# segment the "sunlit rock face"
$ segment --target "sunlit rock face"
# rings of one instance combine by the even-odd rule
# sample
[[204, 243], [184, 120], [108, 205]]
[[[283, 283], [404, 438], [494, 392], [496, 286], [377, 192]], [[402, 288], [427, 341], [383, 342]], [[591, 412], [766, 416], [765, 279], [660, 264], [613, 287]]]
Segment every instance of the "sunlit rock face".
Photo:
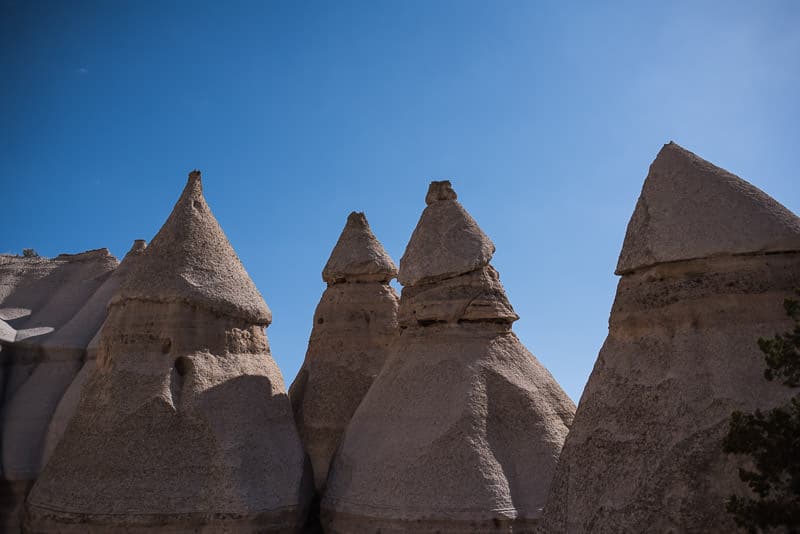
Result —
[[100, 337], [96, 368], [85, 382], [78, 407], [27, 500], [27, 527], [36, 532], [143, 532], [157, 528], [172, 531], [296, 532], [302, 525], [311, 488], [310, 471], [307, 467], [281, 374], [271, 357], [264, 329], [271, 321], [271, 313], [234, 252], [203, 197], [199, 172], [194, 172], [167, 222], [140, 256], [113, 299]]
[[756, 339], [786, 330], [790, 326], [781, 303], [800, 285], [800, 219], [769, 196], [737, 177], [672, 143], [665, 146], [652, 164], [627, 232], [617, 271], [621, 276], [609, 323], [609, 331], [582, 397], [556, 472], [544, 515], [544, 531], [561, 533], [678, 532], [732, 532], [737, 529], [723, 506], [727, 495], [744, 490], [737, 474], [738, 460], [721, 452], [732, 411], [771, 407], [786, 400], [792, 391], [763, 379], [764, 360]]
[[333, 462], [322, 504], [322, 522], [328, 532], [451, 532], [524, 531], [534, 529], [575, 407], [547, 370], [526, 349], [510, 329], [517, 317], [508, 301], [496, 271], [489, 264], [495, 247], [457, 200], [449, 182], [433, 182], [428, 193], [426, 207], [401, 260], [398, 279], [404, 284], [399, 311], [400, 336], [390, 349], [386, 363], [353, 416]]
[[106, 248], [75, 254], [62, 254], [55, 258], [0, 256], [0, 355], [2, 362], [0, 389], [2, 396], [2, 483], [0, 491], [0, 530], [12, 532], [19, 528], [22, 505], [26, 494], [42, 468], [46, 433], [57, 404], [82, 365], [86, 347], [105, 317], [105, 302], [98, 306], [95, 296], [113, 275], [118, 263]]
[[67, 424], [74, 414], [77, 407], [83, 385], [90, 374], [95, 369], [102, 327], [97, 328], [88, 343], [82, 331], [89, 324], [96, 325], [99, 320], [105, 321], [109, 302], [117, 292], [130, 270], [146, 247], [145, 240], [135, 240], [131, 248], [114, 271], [92, 295], [85, 305], [65, 326], [58, 331], [50, 343], [60, 346], [66, 340], [71, 340], [72, 345], [82, 347], [84, 351], [82, 363], [79, 371], [72, 380], [59, 401], [49, 423], [43, 447], [41, 465], [46, 464], [56, 445], [62, 436]]
[[350, 214], [339, 239], [322, 273], [328, 285], [315, 311], [312, 331], [305, 360], [289, 392], [299, 433], [312, 463], [316, 489], [323, 492], [331, 460], [347, 424], [385, 362], [389, 347], [398, 334], [397, 312], [399, 297], [388, 282], [397, 275], [397, 268], [371, 230], [363, 213]]

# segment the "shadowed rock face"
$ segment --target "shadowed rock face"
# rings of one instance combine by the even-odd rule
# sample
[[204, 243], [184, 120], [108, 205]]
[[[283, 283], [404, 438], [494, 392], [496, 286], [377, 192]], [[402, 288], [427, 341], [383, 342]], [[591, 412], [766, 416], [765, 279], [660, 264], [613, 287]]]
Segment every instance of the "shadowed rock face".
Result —
[[323, 523], [329, 532], [452, 532], [523, 531], [534, 528], [575, 407], [545, 368], [524, 347], [510, 329], [517, 317], [510, 305], [495, 270], [489, 264], [494, 246], [456, 199], [449, 182], [433, 182], [426, 199], [428, 203], [401, 261], [399, 279], [405, 282], [399, 309], [400, 336], [391, 348], [386, 363], [353, 416], [334, 460], [322, 506]]
[[0, 314], [5, 324], [1, 355], [3, 360], [2, 373], [2, 487], [0, 491], [0, 530], [11, 531], [18, 529], [20, 512], [25, 495], [41, 469], [46, 432], [57, 404], [80, 368], [86, 345], [100, 325], [105, 315], [105, 303], [98, 310], [93, 307], [94, 297], [109, 279], [118, 262], [105, 248], [72, 255], [63, 254], [53, 259], [0, 256]]
[[172, 531], [295, 532], [302, 523], [310, 486], [303, 453], [280, 372], [271, 357], [264, 329], [270, 319], [268, 310], [203, 199], [199, 173], [194, 173], [166, 224], [139, 257], [112, 302], [100, 337], [97, 367], [87, 378], [77, 410], [27, 500], [27, 526], [35, 532], [69, 532], [146, 531], [155, 527]]
[[[608, 334], [580, 402], [571, 430], [564, 447], [544, 513], [544, 531], [572, 533], [665, 532], [733, 532], [736, 527], [724, 508], [724, 500], [731, 493], [744, 490], [737, 476], [737, 459], [722, 453], [721, 443], [732, 411], [771, 407], [786, 400], [792, 392], [763, 379], [764, 360], [755, 340], [790, 327], [781, 303], [800, 283], [800, 245], [790, 250], [800, 236], [797, 218], [760, 190], [673, 144], [666, 145], [651, 167], [620, 255], [621, 278], [611, 313]], [[641, 215], [645, 205], [650, 221]]]
[[299, 432], [313, 465], [315, 484], [318, 491], [323, 491], [331, 460], [347, 424], [384, 363], [389, 346], [398, 334], [397, 311], [399, 298], [388, 282], [398, 274], [395, 265], [371, 231], [363, 214], [353, 212], [350, 216], [323, 272], [323, 279], [329, 283], [314, 313], [314, 323], [304, 363], [289, 391]]

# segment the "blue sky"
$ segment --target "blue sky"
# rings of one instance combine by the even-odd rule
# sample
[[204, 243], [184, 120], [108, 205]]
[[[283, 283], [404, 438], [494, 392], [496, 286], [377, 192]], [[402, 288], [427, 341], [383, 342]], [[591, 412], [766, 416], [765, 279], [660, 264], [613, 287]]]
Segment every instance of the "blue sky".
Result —
[[314, 309], [324, 288], [320, 273], [350, 210], [365, 211], [373, 229], [397, 262], [424, 206], [428, 181], [450, 178], [462, 202], [498, 247], [493, 262], [520, 317], [514, 330], [577, 402], [604, 338], [617, 280], [613, 272], [624, 234], [648, 167], [663, 143], [672, 140], [759, 186], [794, 211], [800, 212], [797, 166], [800, 125], [800, 2], [582, 2], [506, 1], [220, 2], [158, 1], [49, 2], [0, 0], [0, 183], [3, 229], [0, 233], [0, 252], [18, 252], [29, 246], [48, 256], [106, 246], [120, 258], [135, 238], [151, 239], [166, 218], [193, 168], [202, 169], [207, 200], [275, 316], [268, 334], [288, 387], [304, 357]]

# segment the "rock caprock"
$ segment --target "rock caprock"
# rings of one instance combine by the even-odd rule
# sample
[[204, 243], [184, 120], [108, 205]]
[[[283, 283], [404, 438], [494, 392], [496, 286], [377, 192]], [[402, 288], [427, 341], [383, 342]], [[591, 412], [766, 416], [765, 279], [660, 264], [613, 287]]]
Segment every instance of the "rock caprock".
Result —
[[764, 359], [756, 340], [790, 328], [782, 303], [800, 284], [800, 219], [770, 197], [736, 176], [705, 161], [674, 143], [666, 144], [652, 164], [627, 231], [617, 270], [621, 276], [609, 322], [609, 331], [581, 399], [557, 469], [545, 511], [545, 530], [554, 533], [687, 532], [733, 532], [737, 528], [723, 505], [729, 494], [747, 491], [737, 474], [738, 459], [724, 454], [721, 446], [733, 410], [751, 411], [783, 403], [793, 391], [763, 379]]
[[136, 262], [112, 302], [101, 334], [97, 366], [85, 382], [79, 406], [27, 500], [27, 526], [33, 532], [143, 532], [155, 528], [177, 531], [296, 532], [303, 523], [313, 484], [280, 372], [271, 356], [264, 329], [271, 321], [271, 313], [229, 243], [203, 196], [199, 172], [193, 172], [170, 217]]
[[400, 336], [392, 346], [385, 365], [352, 418], [333, 463], [321, 509], [322, 520], [327, 532], [345, 533], [388, 532], [479, 532], [509, 530], [523, 532], [534, 529], [574, 410], [573, 403], [544, 368], [511, 331], [511, 324], [518, 318], [507, 299], [496, 270], [489, 264], [495, 247], [458, 201], [449, 182], [432, 182], [425, 209], [400, 262], [399, 281], [404, 285], [399, 309]]
[[324, 488], [330, 463], [342, 435], [354, 412], [384, 364], [388, 350], [398, 333], [397, 313], [399, 297], [389, 283], [397, 274], [397, 268], [371, 230], [363, 213], [354, 213], [350, 215], [323, 271], [323, 279], [328, 285], [315, 311], [312, 331], [305, 360], [289, 391], [300, 436], [312, 462], [316, 488], [320, 493]]

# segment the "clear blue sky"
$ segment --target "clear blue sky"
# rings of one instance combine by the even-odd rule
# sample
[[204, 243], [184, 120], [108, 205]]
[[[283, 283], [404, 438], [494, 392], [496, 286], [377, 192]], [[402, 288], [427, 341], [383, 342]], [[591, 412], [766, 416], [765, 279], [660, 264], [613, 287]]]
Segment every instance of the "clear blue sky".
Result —
[[151, 239], [166, 218], [193, 168], [202, 169], [207, 200], [275, 316], [268, 334], [288, 387], [304, 357], [313, 311], [324, 288], [320, 273], [350, 210], [365, 211], [374, 231], [397, 262], [421, 212], [428, 181], [451, 178], [462, 202], [498, 247], [493, 262], [520, 317], [514, 330], [577, 402], [603, 341], [617, 280], [613, 272], [626, 227], [648, 167], [661, 145], [671, 139], [754, 183], [796, 212], [800, 211], [798, 172], [800, 129], [800, 2], [585, 2], [503, 1], [223, 2], [151, 1], [53, 2], [0, 0], [0, 185], [2, 216], [0, 252], [18, 252], [29, 246], [48, 256], [106, 246], [120, 258], [135, 238]]

